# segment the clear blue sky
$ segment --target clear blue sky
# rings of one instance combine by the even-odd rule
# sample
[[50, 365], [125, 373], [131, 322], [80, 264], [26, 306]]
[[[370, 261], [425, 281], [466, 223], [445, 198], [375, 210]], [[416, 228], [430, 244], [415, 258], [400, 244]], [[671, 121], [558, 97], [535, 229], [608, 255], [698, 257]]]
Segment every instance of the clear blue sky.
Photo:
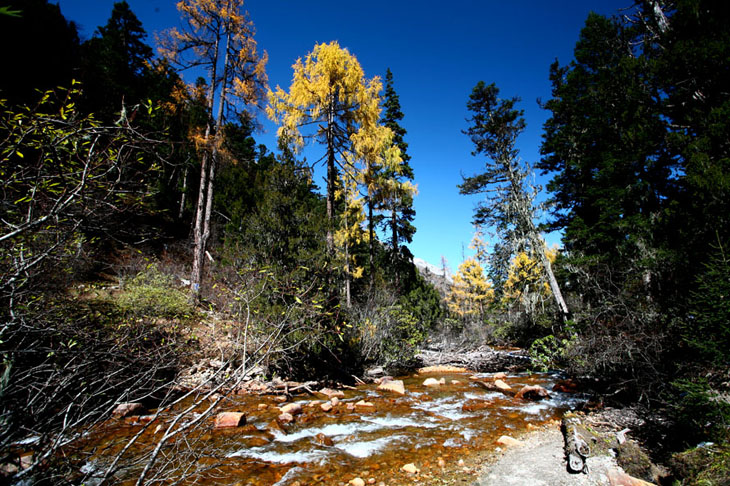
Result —
[[[444, 255], [454, 271], [462, 259], [462, 247], [469, 254], [468, 246], [473, 232], [471, 221], [474, 205], [480, 198], [460, 196], [457, 188], [462, 174], [471, 175], [481, 170], [485, 161], [471, 156], [471, 142], [460, 132], [467, 127], [466, 100], [478, 80], [496, 83], [504, 97], [520, 96], [528, 126], [518, 143], [523, 158], [533, 162], [539, 159], [542, 125], [549, 115], [536, 104], [538, 97], [546, 100], [550, 97], [549, 66], [556, 58], [563, 64], [569, 62], [581, 28], [589, 12], [613, 15], [634, 2], [627, 0], [498, 1], [494, 0], [411, 1], [400, 0], [356, 2], [328, 0], [254, 0], [246, 4], [256, 28], [258, 46], [270, 54], [267, 69], [270, 84], [288, 89], [292, 75], [291, 65], [310, 51], [315, 44], [335, 40], [357, 57], [368, 77], [383, 76], [390, 67], [405, 116], [402, 124], [408, 132], [406, 139], [419, 193], [415, 200], [417, 233], [410, 247], [414, 255], [437, 265]], [[106, 23], [114, 2], [110, 0], [60, 0], [63, 15], [79, 24], [82, 40], [92, 36], [97, 26]], [[154, 33], [179, 23], [174, 1], [170, 0], [127, 0], [150, 35], [148, 42], [154, 46]], [[255, 137], [274, 150], [276, 126], [265, 121], [263, 133]], [[309, 161], [321, 157], [319, 146], [307, 153]], [[559, 236], [550, 235], [547, 241], [557, 244]]]

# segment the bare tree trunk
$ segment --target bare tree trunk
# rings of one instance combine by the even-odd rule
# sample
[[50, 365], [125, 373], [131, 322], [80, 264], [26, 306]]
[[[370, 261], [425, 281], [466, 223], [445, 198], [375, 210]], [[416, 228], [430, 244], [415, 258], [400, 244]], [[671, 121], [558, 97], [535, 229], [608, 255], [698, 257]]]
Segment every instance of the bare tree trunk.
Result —
[[569, 310], [561, 292], [560, 288], [552, 270], [551, 264], [544, 251], [543, 250], [545, 243], [540, 237], [533, 233], [532, 237], [534, 250], [539, 256], [542, 266], [546, 273], [552, 293], [560, 311], [563, 320], [567, 319], [569, 315]]
[[370, 289], [372, 289], [374, 285], [374, 240], [375, 238], [374, 233], [373, 210], [373, 206], [372, 195], [368, 193], [368, 220], [369, 242], [369, 273], [370, 271], [369, 281]]
[[397, 229], [397, 212], [394, 205], [391, 215], [392, 244], [392, 264], [394, 265], [395, 285], [397, 287], [399, 287], [399, 273], [398, 268], [396, 264], [399, 254], [398, 236]]
[[180, 203], [178, 216], [178, 220], [182, 220], [186, 201], [187, 191], [187, 183], [189, 167], [186, 165], [183, 175], [183, 185], [181, 193]]
[[[209, 147], [205, 146], [201, 163], [201, 169], [200, 184], [196, 209], [195, 225], [193, 230], [194, 236], [194, 242], [193, 261], [191, 277], [191, 300], [195, 303], [199, 302], [205, 251], [204, 226], [207, 190], [208, 186], [209, 158]], [[216, 73], [220, 36], [216, 40], [214, 50], [214, 61], [212, 70], [211, 83], [208, 96], [208, 104], [209, 116], [211, 116], [215, 101], [215, 93], [217, 85], [217, 77]], [[207, 123], [205, 137], [206, 146], [210, 138], [212, 121], [209, 119]]]

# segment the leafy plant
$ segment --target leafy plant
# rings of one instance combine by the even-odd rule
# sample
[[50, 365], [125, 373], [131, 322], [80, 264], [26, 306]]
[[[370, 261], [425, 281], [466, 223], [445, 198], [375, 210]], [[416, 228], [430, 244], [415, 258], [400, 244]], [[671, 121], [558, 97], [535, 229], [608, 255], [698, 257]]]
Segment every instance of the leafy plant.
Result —
[[191, 315], [194, 310], [188, 299], [186, 293], [176, 286], [176, 278], [171, 275], [162, 273], [155, 264], [151, 264], [124, 284], [124, 291], [117, 300], [117, 304], [123, 312], [129, 316], [146, 317], [186, 317]]

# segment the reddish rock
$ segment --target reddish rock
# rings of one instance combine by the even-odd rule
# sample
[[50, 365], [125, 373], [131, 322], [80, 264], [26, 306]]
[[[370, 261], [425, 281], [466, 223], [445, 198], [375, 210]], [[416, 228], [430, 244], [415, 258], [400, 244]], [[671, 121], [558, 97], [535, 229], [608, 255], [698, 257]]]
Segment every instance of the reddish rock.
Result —
[[349, 485], [352, 486], [365, 486], [365, 483], [363, 479], [358, 477], [356, 477], [348, 482]]
[[214, 427], [218, 429], [221, 428], [226, 428], [239, 427], [246, 424], [246, 417], [244, 413], [240, 412], [222, 412], [217, 415], [215, 419], [215, 423]]
[[322, 433], [318, 433], [315, 437], [315, 440], [317, 444], [329, 447], [333, 446], [334, 444], [333, 440], [329, 437]]
[[112, 413], [113, 416], [122, 418], [129, 417], [135, 415], [144, 415], [147, 411], [146, 407], [140, 403], [134, 402], [128, 402], [126, 403], [122, 403], [116, 406], [116, 407]]
[[550, 398], [549, 392], [542, 387], [538, 385], [527, 385], [518, 391], [515, 397], [526, 400], [532, 400], [536, 401], [541, 400], [546, 398]]
[[499, 372], [492, 375], [492, 379], [495, 380], [503, 380], [507, 378], [507, 374], [503, 372]]
[[274, 399], [274, 401], [279, 403], [283, 403], [287, 401], [287, 397], [285, 396], [275, 396]]
[[271, 441], [266, 438], [262, 436], [258, 436], [260, 437], [252, 437], [246, 440], [248, 448], [249, 447], [261, 447], [269, 444]]
[[412, 463], [408, 463], [408, 464], [403, 465], [401, 469], [405, 472], [411, 474], [417, 474], [421, 471]]
[[635, 478], [618, 469], [613, 469], [608, 471], [608, 477], [610, 486], [654, 486], [653, 484], [637, 478]]
[[292, 414], [288, 413], [281, 413], [277, 418], [278, 421], [283, 424], [287, 424], [292, 422], [294, 421], [294, 417]]
[[554, 391], [566, 393], [578, 393], [579, 389], [578, 385], [572, 380], [560, 380], [553, 386], [552, 390]]
[[356, 408], [365, 410], [366, 411], [373, 411], [375, 410], [375, 406], [372, 402], [368, 402], [364, 400], [361, 400], [354, 404]]
[[340, 402], [339, 398], [335, 397], [333, 397], [330, 401], [331, 405], [334, 407], [336, 407]]
[[297, 403], [290, 403], [279, 407], [279, 410], [283, 413], [281, 414], [286, 414], [297, 415], [302, 413], [302, 409], [301, 404]]
[[489, 408], [492, 404], [492, 402], [488, 400], [468, 399], [462, 406], [462, 411], [467, 412], [472, 412]]
[[317, 392], [326, 396], [331, 399], [331, 398], [335, 397], [340, 398], [344, 398], [344, 394], [345, 393], [340, 390], [335, 390], [328, 388], [324, 388]]
[[451, 380], [451, 385], [457, 385], [461, 384], [461, 381], [457, 380]]
[[405, 395], [405, 389], [404, 384], [402, 380], [392, 380], [394, 381], [389, 381], [381, 383], [378, 387], [378, 390], [389, 391], [401, 395]]
[[494, 384], [497, 389], [501, 391], [511, 390], [511, 389], [510, 385], [509, 385], [500, 379], [494, 380]]
[[348, 403], [346, 407], [348, 411], [353, 411], [355, 408], [355, 404], [351, 403]]
[[274, 434], [280, 433], [278, 434], [286, 435], [287, 433], [280, 422], [278, 420], [274, 420], [268, 424], [265, 428], [270, 432]]
[[330, 412], [333, 408], [332, 404], [328, 402], [320, 405], [320, 408], [325, 412]]
[[261, 403], [257, 405], [257, 409], [260, 410], [264, 410], [268, 408], [268, 404], [264, 403]]

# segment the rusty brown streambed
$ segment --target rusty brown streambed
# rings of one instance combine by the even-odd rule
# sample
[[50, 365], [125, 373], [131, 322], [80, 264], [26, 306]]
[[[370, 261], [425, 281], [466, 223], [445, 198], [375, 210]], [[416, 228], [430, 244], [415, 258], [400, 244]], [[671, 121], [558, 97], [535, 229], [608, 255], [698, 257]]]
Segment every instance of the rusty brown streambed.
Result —
[[[444, 484], [444, 478], [459, 474], [480, 455], [497, 447], [496, 440], [503, 435], [518, 435], [529, 427], [557, 418], [581, 401], [577, 396], [554, 391], [549, 398], [539, 401], [527, 401], [479, 386], [470, 374], [446, 373], [404, 377], [405, 395], [376, 389], [378, 385], [363, 385], [353, 389], [343, 390], [344, 394], [328, 412], [327, 397], [309, 395], [291, 399], [302, 407], [301, 413], [279, 430], [275, 426], [281, 403], [274, 395], [233, 396], [218, 411], [246, 412], [247, 425], [220, 430], [213, 427], [214, 414], [181, 440], [165, 447], [159, 460], [167, 468], [156, 476], [163, 483], [270, 486], [275, 485], [346, 484], [355, 478], [361, 478], [365, 484]], [[112, 419], [85, 441], [85, 472], [104, 471], [112, 459], [143, 426], [134, 420]], [[127, 456], [146, 457], [174, 416], [172, 411], [158, 417], [127, 452]], [[517, 374], [503, 380], [516, 391], [527, 385], [540, 385], [551, 391], [557, 377], [547, 374]], [[146, 463], [141, 458], [140, 462], [115, 473], [115, 484], [133, 484]], [[434, 387], [423, 386], [429, 376], [443, 383]], [[413, 464], [419, 471], [413, 474], [402, 470], [405, 464]], [[488, 381], [490, 374], [476, 375]], [[354, 405], [363, 401], [371, 405]]]

